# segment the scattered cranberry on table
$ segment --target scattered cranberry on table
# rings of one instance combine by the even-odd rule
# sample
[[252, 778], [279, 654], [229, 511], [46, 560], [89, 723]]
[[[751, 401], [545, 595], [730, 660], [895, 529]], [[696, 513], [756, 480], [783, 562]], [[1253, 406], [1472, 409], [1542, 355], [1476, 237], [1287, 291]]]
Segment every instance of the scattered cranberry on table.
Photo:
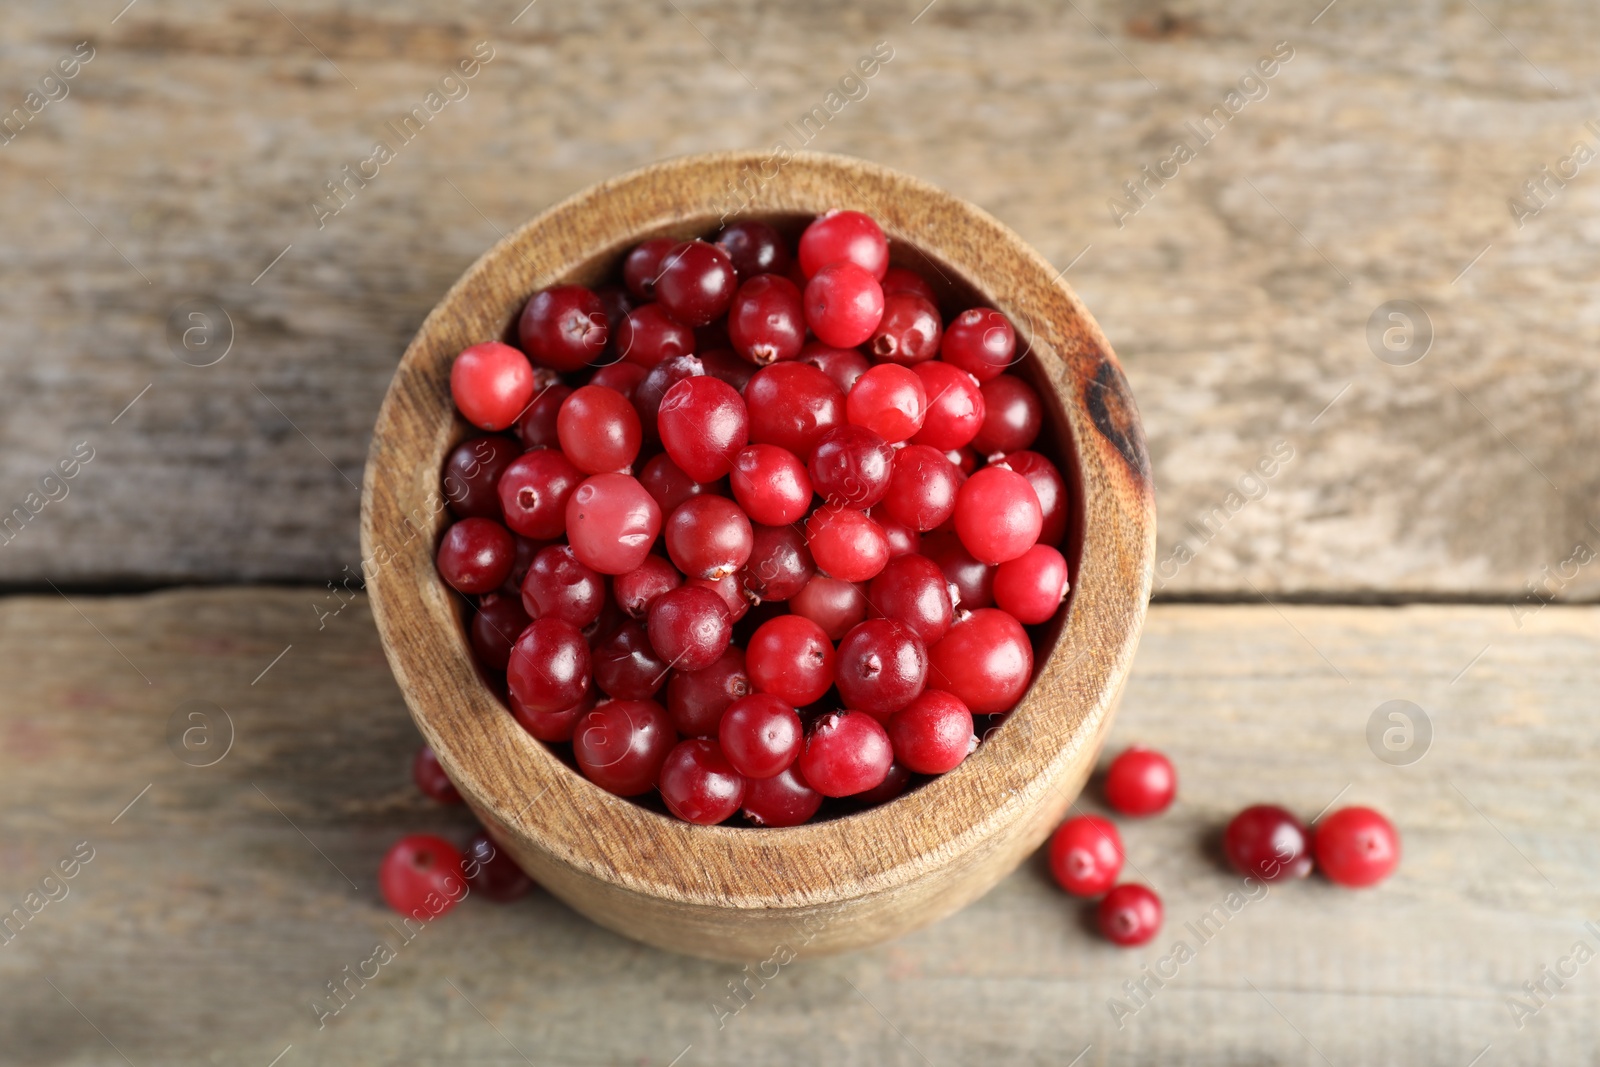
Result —
[[1173, 765], [1163, 754], [1146, 748], [1135, 746], [1126, 750], [1113, 760], [1106, 774], [1104, 789], [1107, 804], [1119, 813], [1132, 816], [1150, 816], [1165, 810], [1176, 796], [1177, 778]]
[[434, 750], [425, 744], [419, 748], [413, 761], [412, 773], [415, 783], [424, 794], [440, 804], [451, 805], [463, 804], [463, 799], [441, 766]]
[[424, 920], [436, 918], [451, 910], [469, 891], [465, 878], [462, 854], [449, 841], [434, 835], [417, 834], [405, 836], [392, 846], [381, 862], [379, 869], [379, 887], [384, 900], [395, 910], [405, 915]]
[[1048, 858], [1051, 874], [1063, 890], [1076, 896], [1094, 897], [1111, 891], [1122, 868], [1124, 857], [1122, 841], [1115, 825], [1099, 816], [1078, 816], [1063, 822], [1050, 840]]
[[1329, 880], [1346, 887], [1359, 888], [1371, 886], [1385, 879], [1397, 867], [1400, 857], [1399, 833], [1388, 819], [1373, 809], [1365, 807], [1348, 807], [1333, 812], [1322, 818], [1313, 829], [1312, 849], [1318, 867]]
[[1230, 821], [1224, 833], [1223, 848], [1228, 860], [1239, 873], [1271, 882], [1307, 877], [1312, 868], [1310, 835], [1296, 817], [1284, 808], [1272, 805], [1255, 805], [1243, 810]]
[[1160, 898], [1148, 887], [1135, 883], [1126, 883], [1112, 888], [1099, 903], [1096, 914], [1099, 928], [1107, 939], [1121, 946], [1135, 946], [1147, 943], [1159, 932], [1163, 917], [1163, 908]]

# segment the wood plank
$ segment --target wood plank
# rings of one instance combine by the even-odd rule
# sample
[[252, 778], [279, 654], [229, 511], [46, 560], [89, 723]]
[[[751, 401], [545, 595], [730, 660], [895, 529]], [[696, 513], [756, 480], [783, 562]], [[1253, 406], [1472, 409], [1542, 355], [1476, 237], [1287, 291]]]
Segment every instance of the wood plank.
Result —
[[[280, 1065], [451, 1062], [570, 1064], [883, 1064], [1028, 1063], [1079, 1064], [1402, 1063], [1460, 1067], [1491, 1045], [1482, 1063], [1587, 1063], [1598, 1040], [1597, 988], [1590, 963], [1518, 1030], [1505, 999], [1568, 954], [1600, 912], [1591, 668], [1600, 649], [1600, 609], [1549, 607], [1516, 628], [1497, 608], [1156, 607], [1111, 744], [1152, 743], [1172, 754], [1183, 776], [1179, 804], [1163, 818], [1122, 825], [1131, 867], [1165, 895], [1168, 925], [1149, 950], [1117, 951], [1084, 930], [1082, 910], [1053, 889], [1035, 860], [951, 920], [873, 951], [789, 964], [719, 1029], [715, 1008], [740, 968], [659, 954], [594, 927], [540, 893], [511, 908], [472, 901], [403, 945], [373, 887], [379, 855], [403, 831], [470, 832], [461, 811], [432, 808], [413, 792], [406, 767], [415, 739], [360, 599], [317, 629], [310, 590], [233, 588], [113, 599], [9, 598], [0, 608], [0, 904], [15, 905], [83, 840], [94, 857], [0, 952], [0, 1030], [10, 1062], [58, 1066], [121, 1063], [110, 1042], [135, 1064], [268, 1063], [290, 1046]], [[1184, 931], [1240, 886], [1214, 859], [1214, 834], [1236, 807], [1270, 798], [1310, 816], [1335, 799], [1385, 808], [1401, 825], [1406, 856], [1398, 875], [1374, 892], [1342, 892], [1318, 880], [1278, 888], [1242, 907], [1206, 942]], [[1387, 699], [1413, 699], [1430, 714], [1435, 736], [1425, 758], [1405, 768], [1379, 762], [1364, 741], [1371, 711]], [[226, 708], [237, 731], [231, 751], [211, 767], [183, 766], [164, 740], [170, 715], [189, 699]], [[400, 951], [320, 1032], [310, 1003], [385, 938]], [[1197, 951], [1119, 1030], [1106, 1006], [1181, 938]]]
[[[1164, 521], [1162, 596], [1375, 595], [1514, 597], [1593, 538], [1600, 326], [1591, 283], [1600, 259], [1591, 231], [1600, 191], [1588, 169], [1548, 193], [1548, 205], [1519, 228], [1506, 204], [1539, 169], [1597, 140], [1585, 86], [1600, 15], [1592, 4], [1334, 5], [1311, 24], [1314, 6], [1200, 1], [1173, 18], [1146, 4], [937, 3], [860, 9], [842, 1], [745, 13], [686, 3], [679, 14], [595, 6], [475, 3], [450, 10], [411, 0], [365, 15], [313, 0], [278, 6], [174, 0], [122, 13], [34, 4], [6, 13], [7, 108], [79, 40], [92, 41], [96, 58], [0, 154], [0, 192], [10, 237], [0, 252], [0, 319], [11, 358], [0, 367], [0, 505], [9, 510], [80, 440], [95, 448], [94, 462], [0, 554], [0, 582], [324, 579], [356, 564], [356, 490], [373, 416], [399, 353], [432, 303], [497, 234], [590, 182], [670, 154], [774, 142], [880, 39], [896, 56], [810, 147], [871, 157], [932, 180], [996, 213], [1068, 273], [1122, 356], [1145, 416]], [[451, 103], [320, 231], [310, 203], [481, 39], [496, 49], [465, 99]], [[1281, 40], [1295, 51], [1253, 100], [1119, 228], [1107, 202], [1153, 165]], [[235, 347], [214, 367], [187, 367], [169, 351], [168, 314], [187, 297], [214, 301], [232, 316]], [[1389, 367], [1369, 351], [1365, 326], [1376, 307], [1400, 298], [1425, 305], [1437, 340], [1417, 365]], [[1294, 456], [1265, 484], [1248, 476], [1281, 440]], [[1600, 568], [1557, 583], [1566, 598], [1594, 598]]]

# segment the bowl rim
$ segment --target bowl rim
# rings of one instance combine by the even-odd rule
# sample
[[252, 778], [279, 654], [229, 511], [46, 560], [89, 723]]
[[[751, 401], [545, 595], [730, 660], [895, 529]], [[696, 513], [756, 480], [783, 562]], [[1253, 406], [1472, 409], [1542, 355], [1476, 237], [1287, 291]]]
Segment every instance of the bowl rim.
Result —
[[[768, 178], [771, 154], [740, 151], [684, 156], [645, 166], [586, 188], [538, 214], [481, 255], [432, 308], [402, 356], [377, 418], [363, 480], [361, 508], [362, 571], [382, 645], [415, 722], [473, 808], [552, 858], [598, 881], [696, 908], [813, 907], [900, 890], [937, 865], [979, 863], [994, 832], [1051, 810], [1058, 819], [1099, 745], [1135, 652], [1153, 578], [1155, 521], [1148, 460], [1138, 414], [1111, 346], [1059, 271], [994, 216], [924, 181], [865, 160], [819, 153], [790, 153]], [[754, 189], [747, 216], [816, 213], [838, 206], [872, 213], [893, 241], [910, 248], [1027, 328], [1048, 414], [1054, 415], [1080, 532], [1076, 589], [1050, 652], [1007, 724], [956, 769], [891, 802], [834, 820], [788, 828], [701, 827], [665, 816], [593, 786], [521, 727], [476, 672], [456, 598], [433, 569], [434, 544], [449, 519], [438, 491], [442, 458], [470, 429], [452, 412], [448, 365], [461, 347], [505, 336], [529, 293], [562, 281], [595, 282], [599, 268], [641, 239], [661, 233], [707, 233], [727, 218], [731, 194]]]

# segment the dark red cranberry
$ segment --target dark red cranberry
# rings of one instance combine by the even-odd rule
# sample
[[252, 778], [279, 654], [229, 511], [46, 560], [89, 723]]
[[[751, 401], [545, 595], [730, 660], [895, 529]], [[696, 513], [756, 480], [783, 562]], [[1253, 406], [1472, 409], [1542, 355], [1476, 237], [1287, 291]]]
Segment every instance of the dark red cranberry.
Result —
[[861, 793], [880, 785], [886, 777], [893, 759], [892, 745], [882, 725], [870, 715], [859, 711], [844, 711], [825, 715], [813, 724], [798, 762], [800, 773], [811, 786], [825, 796], [843, 797]]
[[463, 799], [444, 770], [431, 746], [425, 744], [417, 750], [412, 767], [413, 779], [420, 790], [431, 799], [441, 804], [454, 805], [463, 803]]
[[1310, 834], [1294, 815], [1281, 807], [1270, 805], [1256, 805], [1244, 809], [1229, 822], [1223, 837], [1223, 850], [1229, 861], [1239, 873], [1269, 882], [1307, 877], [1313, 866]]
[[1065, 539], [1068, 519], [1068, 499], [1065, 481], [1056, 466], [1039, 453], [1025, 450], [1012, 453], [1002, 460], [1001, 464], [1023, 475], [1033, 487], [1041, 508], [1042, 516], [1039, 543], [1059, 547]]
[[468, 438], [451, 451], [445, 462], [442, 483], [442, 491], [453, 512], [460, 518], [481, 518], [501, 521], [502, 515], [497, 484], [502, 473], [522, 452], [514, 440], [501, 436]]
[[538, 449], [519, 456], [506, 467], [498, 482], [498, 494], [506, 525], [521, 536], [544, 541], [554, 540], [565, 534], [567, 505], [573, 492], [583, 479], [583, 475], [558, 449]]
[[636, 410], [626, 397], [612, 389], [595, 385], [587, 385], [576, 390], [563, 404], [558, 417], [558, 437], [563, 452], [577, 468], [589, 475], [617, 471], [628, 473], [641, 445], [641, 426]]
[[882, 507], [889, 517], [920, 532], [932, 530], [941, 525], [955, 513], [957, 496], [962, 481], [960, 473], [940, 451], [925, 445], [912, 444], [896, 451]]
[[588, 779], [607, 791], [620, 796], [637, 796], [656, 787], [663, 763], [676, 741], [676, 733], [664, 709], [652, 700], [612, 700], [599, 704], [578, 720], [573, 735], [573, 752], [580, 770]]
[[713, 591], [695, 585], [685, 585], [661, 595], [655, 601], [648, 615], [648, 636], [657, 655], [673, 668], [691, 671], [707, 668], [728, 648], [731, 637], [731, 625], [723, 599]]
[[655, 296], [663, 308], [676, 320], [691, 327], [703, 326], [726, 313], [735, 293], [737, 278], [727, 254], [719, 247], [697, 239], [680, 243], [665, 255], [656, 281]]
[[975, 558], [991, 565], [1020, 557], [1037, 542], [1042, 525], [1042, 512], [1032, 487], [1026, 478], [1007, 468], [991, 466], [977, 471], [962, 484], [957, 494], [954, 518], [956, 531], [962, 543]]
[[873, 276], [852, 262], [840, 261], [823, 266], [809, 279], [804, 292], [804, 310], [807, 324], [819, 340], [831, 346], [845, 348], [862, 344], [870, 338], [877, 327], [883, 312], [883, 295], [878, 282]]
[[527, 895], [534, 886], [534, 882], [511, 857], [485, 833], [481, 831], [472, 838], [465, 851], [463, 865], [465, 877], [472, 891], [496, 903], [510, 903]]
[[783, 827], [801, 825], [815, 815], [824, 798], [804, 781], [796, 767], [792, 766], [779, 774], [765, 779], [747, 779], [743, 807], [743, 815], [756, 826]]
[[450, 379], [452, 398], [457, 408], [469, 422], [485, 430], [498, 431], [510, 427], [535, 394], [535, 376], [526, 356], [515, 348], [500, 342], [487, 342], [468, 347], [460, 353], [452, 365]]
[[719, 726], [718, 737], [723, 753], [738, 772], [747, 778], [768, 778], [780, 773], [793, 764], [800, 752], [803, 739], [801, 722], [794, 708], [779, 697], [765, 693], [754, 693], [737, 700], [727, 708]]
[[700, 356], [706, 373], [731, 386], [734, 390], [742, 393], [746, 385], [758, 369], [754, 364], [741, 357], [727, 347], [700, 349]]
[[932, 288], [923, 277], [915, 272], [903, 267], [889, 266], [883, 277], [882, 284], [886, 297], [892, 293], [909, 293], [921, 297], [936, 307], [938, 302]]
[[557, 617], [582, 630], [599, 617], [606, 595], [605, 583], [598, 573], [578, 561], [570, 546], [559, 544], [546, 547], [537, 554], [521, 586], [522, 604], [530, 618]]
[[816, 574], [796, 593], [788, 599], [789, 610], [816, 623], [830, 641], [840, 639], [852, 628], [868, 616], [868, 601], [860, 585], [823, 574]]
[[946, 328], [941, 346], [941, 356], [943, 360], [971, 374], [981, 382], [989, 380], [1002, 373], [1016, 361], [1016, 337], [1011, 324], [996, 310], [985, 308], [974, 308], [957, 315]]
[[893, 748], [896, 761], [915, 773], [940, 774], [955, 769], [978, 745], [971, 713], [957, 697], [941, 690], [927, 689], [889, 717], [886, 726]]
[[1078, 816], [1064, 822], [1054, 833], [1050, 841], [1048, 857], [1051, 874], [1063, 890], [1076, 896], [1089, 897], [1100, 896], [1113, 888], [1123, 865], [1124, 853], [1120, 835], [1113, 823], [1099, 816]]
[[891, 762], [883, 781], [874, 787], [854, 795], [850, 798], [853, 804], [866, 808], [874, 807], [888, 802], [904, 794], [911, 784], [912, 772], [899, 762]]
[[581, 563], [603, 574], [621, 574], [640, 566], [661, 530], [662, 522], [659, 506], [637, 480], [626, 474], [609, 473], [594, 475], [584, 480], [571, 494], [566, 507], [566, 532], [574, 554]]
[[755, 219], [730, 223], [717, 235], [716, 244], [724, 250], [740, 279], [749, 279], [762, 274], [784, 275], [793, 260], [786, 242], [770, 225]]
[[927, 414], [922, 427], [911, 439], [916, 443], [930, 446], [943, 452], [970, 444], [983, 426], [986, 413], [984, 394], [978, 382], [968, 373], [942, 361], [935, 360], [915, 365], [913, 369], [922, 383], [927, 399]]
[[800, 290], [786, 278], [776, 274], [762, 274], [745, 281], [738, 289], [729, 309], [727, 323], [730, 343], [736, 352], [751, 363], [761, 366], [797, 357], [805, 341], [806, 323]]
[[657, 423], [663, 446], [679, 467], [698, 482], [710, 482], [727, 475], [735, 455], [748, 441], [749, 421], [744, 401], [732, 387], [712, 377], [702, 375], [681, 379], [667, 391], [660, 404]]
[[646, 700], [652, 698], [665, 683], [669, 668], [667, 663], [657, 655], [642, 624], [631, 621], [621, 626], [609, 637], [595, 645], [593, 651], [593, 667], [594, 683], [609, 696], [618, 700]]
[[681, 242], [674, 238], [662, 237], [649, 239], [636, 246], [624, 260], [623, 271], [624, 282], [630, 293], [643, 300], [655, 299], [655, 287], [665, 256]]
[[994, 606], [993, 584], [996, 568], [976, 560], [953, 535], [938, 542], [933, 534], [924, 543], [924, 552], [938, 564], [948, 580], [956, 590], [955, 606], [968, 611]]
[[609, 337], [614, 341], [618, 329], [622, 321], [636, 305], [635, 300], [625, 287], [613, 284], [594, 287], [594, 292], [601, 302], [609, 327]]
[[751, 602], [744, 591], [740, 572], [736, 572], [717, 579], [691, 578], [686, 581], [687, 585], [704, 588], [713, 592], [720, 597], [727, 612], [730, 623], [737, 623], [750, 610]]
[[981, 455], [1003, 454], [1027, 449], [1037, 438], [1042, 425], [1043, 413], [1041, 400], [1031, 385], [1015, 375], [1002, 374], [983, 383], [981, 387], [985, 413], [982, 427], [971, 441], [972, 447]]
[[561, 372], [575, 371], [600, 360], [608, 342], [609, 326], [605, 307], [595, 293], [581, 286], [567, 285], [544, 290], [533, 295], [523, 310], [519, 323], [520, 340], [529, 357], [539, 364]]
[[1107, 770], [1104, 786], [1106, 803], [1115, 811], [1128, 816], [1150, 816], [1165, 810], [1173, 802], [1177, 787], [1177, 776], [1171, 761], [1159, 752], [1139, 746], [1133, 746], [1118, 755]]
[[397, 912], [424, 921], [435, 919], [451, 910], [469, 891], [464, 877], [462, 854], [449, 842], [435, 835], [414, 834], [401, 838], [385, 855], [380, 865], [378, 878], [380, 891], [386, 903]]
[[935, 358], [938, 354], [943, 331], [940, 316], [932, 301], [915, 294], [903, 292], [890, 294], [885, 292], [882, 318], [866, 345], [875, 359], [908, 366]]
[[1068, 567], [1059, 550], [1037, 543], [1020, 557], [1000, 564], [995, 573], [994, 594], [997, 605], [1026, 625], [1041, 624], [1053, 617], [1063, 601], [1068, 590]]
[[815, 219], [802, 234], [799, 243], [799, 263], [805, 277], [812, 278], [828, 265], [847, 260], [876, 279], [884, 278], [889, 263], [887, 239], [877, 221], [862, 212], [846, 210], [835, 210]]
[[838, 387], [842, 394], [847, 393], [853, 386], [856, 380], [870, 368], [871, 362], [855, 348], [836, 348], [817, 341], [810, 341], [802, 349], [798, 358], [800, 362], [813, 366], [824, 373]]
[[544, 447], [553, 448], [559, 447], [557, 420], [561, 406], [574, 390], [558, 381], [543, 387], [517, 419], [514, 429], [518, 439], [526, 450]]
[[514, 717], [525, 730], [536, 739], [552, 743], [564, 743], [571, 740], [576, 720], [595, 706], [598, 700], [598, 694], [592, 689], [583, 699], [571, 707], [552, 711], [537, 710], [523, 706], [513, 690], [507, 694], [507, 701]]
[[883, 512], [881, 504], [868, 511], [868, 515], [876, 521], [885, 534], [891, 560], [900, 556], [920, 553], [921, 543], [921, 536], [918, 531], [897, 521]]
[[786, 601], [799, 592], [815, 575], [815, 565], [801, 530], [792, 525], [778, 526], [754, 525], [752, 551], [743, 573], [743, 588], [761, 601]]
[[953, 622], [954, 612], [950, 584], [936, 563], [922, 555], [908, 554], [891, 559], [870, 583], [867, 598], [872, 616], [893, 619], [909, 627], [930, 647], [944, 636]]
[[1140, 884], [1128, 883], [1112, 888], [1097, 906], [1097, 921], [1102, 934], [1113, 943], [1123, 946], [1134, 946], [1147, 943], [1159, 932], [1163, 916], [1163, 911], [1160, 899], [1152, 890]]
[[[588, 384], [594, 386], [608, 388], [620, 394], [631, 403], [633, 394], [648, 372], [647, 368], [635, 363], [619, 361], [601, 367], [595, 371]], [[556, 443], [559, 444], [559, 435]]]
[[781, 447], [803, 459], [808, 458], [821, 438], [831, 430], [845, 424], [845, 395], [825, 373], [810, 365], [789, 361], [763, 368], [755, 373], [744, 390], [744, 398], [750, 418], [750, 438], [753, 442]]
[[1031, 679], [1034, 652], [1026, 633], [1017, 621], [1002, 611], [987, 608], [978, 610], [955, 622], [945, 636], [930, 651], [929, 683], [956, 695], [975, 713], [991, 714], [1010, 710], [1025, 693]]
[[515, 543], [505, 527], [490, 519], [469, 518], [457, 521], [447, 529], [441, 541], [436, 558], [437, 569], [446, 582], [459, 591], [468, 594], [491, 593], [505, 581], [515, 560]]
[[695, 352], [694, 330], [673, 319], [660, 304], [645, 304], [629, 313], [618, 330], [615, 342], [618, 358], [645, 368], [653, 368], [665, 360], [690, 355]]
[[833, 684], [835, 654], [833, 646], [819, 626], [805, 617], [791, 614], [779, 616], [764, 623], [751, 636], [746, 649], [746, 666], [751, 683], [756, 691], [776, 695], [796, 707], [802, 707], [821, 698]]
[[689, 499], [706, 491], [707, 485], [694, 481], [677, 466], [666, 453], [661, 453], [649, 460], [639, 476], [639, 481], [657, 503], [663, 515], [668, 516]]
[[704, 362], [697, 356], [687, 355], [667, 358], [650, 369], [634, 392], [632, 401], [640, 419], [644, 438], [650, 441], [659, 441], [658, 418], [663, 396], [680, 380], [706, 374]]
[[895, 452], [879, 434], [868, 428], [854, 425], [841, 425], [821, 434], [810, 454], [808, 469], [812, 488], [830, 504], [864, 509], [878, 503], [888, 491]]
[[711, 665], [696, 671], [674, 670], [667, 683], [666, 706], [678, 732], [685, 737], [716, 736], [723, 714], [732, 703], [752, 692], [743, 650], [730, 645]]
[[928, 655], [926, 646], [911, 627], [892, 619], [876, 618], [858, 624], [840, 641], [835, 658], [835, 683], [846, 708], [868, 712], [882, 719], [907, 705], [923, 691], [927, 679]]
[[1390, 821], [1376, 810], [1364, 807], [1348, 807], [1334, 812], [1321, 819], [1314, 828], [1313, 849], [1317, 866], [1328, 879], [1340, 885], [1355, 888], [1371, 886], [1388, 877], [1398, 866], [1401, 849], [1398, 832]]
[[473, 616], [469, 632], [470, 642], [479, 661], [487, 668], [503, 671], [506, 667], [512, 645], [531, 620], [523, 606], [520, 597], [498, 593], [489, 593], [479, 598], [478, 608]]
[[661, 770], [660, 787], [662, 798], [671, 812], [684, 821], [704, 825], [711, 825], [725, 821], [736, 813], [743, 802], [746, 786], [745, 779], [734, 769], [716, 741], [702, 738], [683, 740], [672, 750]]
[[591, 671], [590, 649], [578, 628], [558, 618], [534, 619], [512, 647], [507, 668], [507, 681], [510, 690], [524, 706], [534, 711], [553, 712], [571, 707], [583, 699], [590, 689]]
[[613, 581], [613, 596], [621, 610], [629, 617], [636, 620], [645, 619], [651, 605], [658, 596], [680, 586], [684, 580], [682, 575], [662, 557], [653, 554], [647, 556], [638, 568], [615, 577]]
[[693, 497], [680, 506], [668, 517], [665, 527], [665, 542], [669, 557], [677, 568], [690, 578], [718, 579], [733, 574], [745, 565], [753, 548], [753, 531], [748, 517], [735, 501], [721, 496], [702, 494]]

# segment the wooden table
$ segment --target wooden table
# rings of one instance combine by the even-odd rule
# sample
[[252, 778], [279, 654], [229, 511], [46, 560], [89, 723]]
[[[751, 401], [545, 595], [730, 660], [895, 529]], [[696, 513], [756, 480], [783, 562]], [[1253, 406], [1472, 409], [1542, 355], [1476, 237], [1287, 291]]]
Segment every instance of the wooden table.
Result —
[[[1600, 145], [1590, 52], [1600, 21], [1593, 5], [1462, 0], [1417, 9], [1361, 3], [914, 3], [770, 8], [492, 3], [112, 3], [12, 5], [0, 27], [2, 117], [63, 58], [94, 54], [0, 149], [1, 512], [21, 504], [59, 460], [93, 455], [0, 549], [0, 909], [38, 908], [0, 939], [0, 1064], [960, 1064], [1597, 1063], [1600, 967], [1573, 947], [1600, 951], [1594, 703], [1600, 592], [1594, 295], [1600, 184], [1573, 147]], [[809, 147], [866, 156], [924, 176], [992, 210], [1065, 270], [1118, 349], [1144, 412], [1162, 516], [1156, 602], [1112, 742], [1161, 745], [1184, 776], [1172, 813], [1124, 828], [1131, 867], [1165, 896], [1167, 928], [1143, 951], [1109, 948], [1032, 863], [955, 918], [874, 951], [792, 963], [730, 1017], [737, 967], [661, 955], [592, 926], [542, 894], [507, 909], [472, 903], [403, 945], [374, 889], [377, 857], [403, 831], [470, 832], [466, 816], [427, 805], [408, 783], [415, 737], [359, 597], [336, 613], [326, 583], [356, 563], [356, 493], [368, 432], [399, 351], [443, 289], [496, 235], [586, 183], [669, 154], [771, 143], [880, 40], [895, 56]], [[1402, 870], [1377, 891], [1348, 894], [1316, 879], [1250, 899], [1216, 857], [1216, 833], [1237, 807], [1270, 798], [1311, 816], [1332, 803], [1367, 802], [1393, 813], [1406, 839]], [[335, 215], [312, 205], [481, 40], [494, 58]], [[1367, 737], [1379, 706], [1398, 699], [1423, 709], [1432, 739], [1385, 763]], [[399, 952], [320, 1029], [314, 1005], [384, 938]], [[185, 766], [168, 741], [195, 710], [232, 746], [212, 766]], [[1196, 155], [1132, 200], [1122, 184], [1164, 165], [1184, 137]], [[1270, 481], [1247, 476], [1274, 449], [1293, 453]], [[1220, 105], [1229, 119], [1203, 143], [1189, 130]], [[1276, 73], [1227, 96], [1277, 46]]]

